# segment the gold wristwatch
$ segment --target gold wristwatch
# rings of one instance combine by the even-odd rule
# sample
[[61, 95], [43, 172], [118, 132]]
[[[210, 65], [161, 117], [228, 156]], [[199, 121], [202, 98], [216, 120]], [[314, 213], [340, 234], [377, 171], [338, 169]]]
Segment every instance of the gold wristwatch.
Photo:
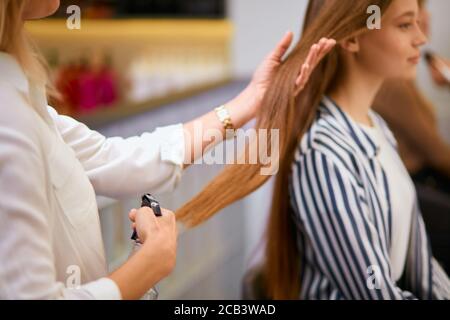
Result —
[[[232, 122], [229, 112], [223, 104], [222, 106], [215, 108], [215, 111], [217, 116], [219, 120], [223, 125], [226, 134], [226, 138], [229, 138], [234, 137], [235, 133], [235, 129]], [[233, 130], [233, 135], [229, 135], [230, 130]]]

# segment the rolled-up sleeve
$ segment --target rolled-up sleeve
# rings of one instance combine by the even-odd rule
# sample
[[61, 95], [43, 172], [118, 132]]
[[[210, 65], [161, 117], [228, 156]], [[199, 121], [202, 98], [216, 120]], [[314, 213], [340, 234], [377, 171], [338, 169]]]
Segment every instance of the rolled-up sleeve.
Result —
[[122, 298], [121, 293], [116, 283], [112, 280], [108, 278], [102, 278], [98, 280], [88, 283], [83, 286], [83, 289], [90, 293], [93, 298], [97, 300], [121, 300]]
[[118, 137], [107, 138], [70, 117], [59, 115], [53, 108], [49, 107], [49, 111], [65, 143], [70, 146], [83, 166], [97, 194], [117, 198], [128, 197], [147, 192], [158, 193], [170, 192], [176, 187], [182, 175], [185, 147], [183, 124], [178, 124], [160, 128], [151, 133], [145, 133], [140, 136], [131, 137], [126, 139]]

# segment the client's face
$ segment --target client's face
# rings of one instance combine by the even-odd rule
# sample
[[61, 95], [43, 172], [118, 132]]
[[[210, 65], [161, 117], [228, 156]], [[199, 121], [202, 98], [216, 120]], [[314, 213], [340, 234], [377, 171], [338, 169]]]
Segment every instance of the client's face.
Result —
[[419, 16], [419, 18], [420, 26], [423, 32], [426, 36], [428, 38], [430, 37], [431, 33], [431, 29], [430, 25], [431, 21], [431, 15], [429, 10], [424, 6], [424, 7], [420, 9]]
[[416, 77], [417, 65], [420, 60], [420, 47], [426, 43], [427, 39], [420, 27], [419, 16], [419, 8], [417, 0], [394, 0], [389, 8], [384, 15], [382, 20], [381, 29], [368, 32], [358, 37], [360, 46], [358, 54], [359, 61], [368, 71], [384, 78], [403, 78], [412, 79]]

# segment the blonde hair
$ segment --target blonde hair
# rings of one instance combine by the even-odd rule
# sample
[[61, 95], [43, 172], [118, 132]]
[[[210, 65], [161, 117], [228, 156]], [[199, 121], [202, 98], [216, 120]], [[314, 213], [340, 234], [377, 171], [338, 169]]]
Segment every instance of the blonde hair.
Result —
[[0, 0], [0, 51], [10, 54], [18, 61], [27, 77], [30, 82], [45, 86], [49, 86], [48, 75], [45, 63], [38, 51], [26, 33], [24, 26], [23, 15], [26, 0]]

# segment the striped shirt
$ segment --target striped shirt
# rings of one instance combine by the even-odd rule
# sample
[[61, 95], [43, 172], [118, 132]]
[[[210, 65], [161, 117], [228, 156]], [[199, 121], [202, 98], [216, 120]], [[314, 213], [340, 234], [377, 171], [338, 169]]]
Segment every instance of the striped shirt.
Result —
[[[386, 178], [386, 174], [376, 158], [379, 148], [376, 142], [329, 98], [325, 96], [318, 109], [317, 116], [312, 126], [304, 136], [297, 150], [289, 185], [290, 198], [293, 216], [297, 231], [297, 239], [301, 262], [300, 284], [301, 288], [300, 299], [450, 299], [450, 280], [441, 267], [432, 256], [428, 238], [417, 201], [413, 205], [410, 240], [408, 245], [406, 261], [402, 278], [398, 281], [394, 280], [390, 258], [392, 231], [392, 217], [390, 199], [395, 190], [391, 190]], [[379, 116], [374, 115], [389, 142], [396, 147], [395, 139], [385, 123]]]

